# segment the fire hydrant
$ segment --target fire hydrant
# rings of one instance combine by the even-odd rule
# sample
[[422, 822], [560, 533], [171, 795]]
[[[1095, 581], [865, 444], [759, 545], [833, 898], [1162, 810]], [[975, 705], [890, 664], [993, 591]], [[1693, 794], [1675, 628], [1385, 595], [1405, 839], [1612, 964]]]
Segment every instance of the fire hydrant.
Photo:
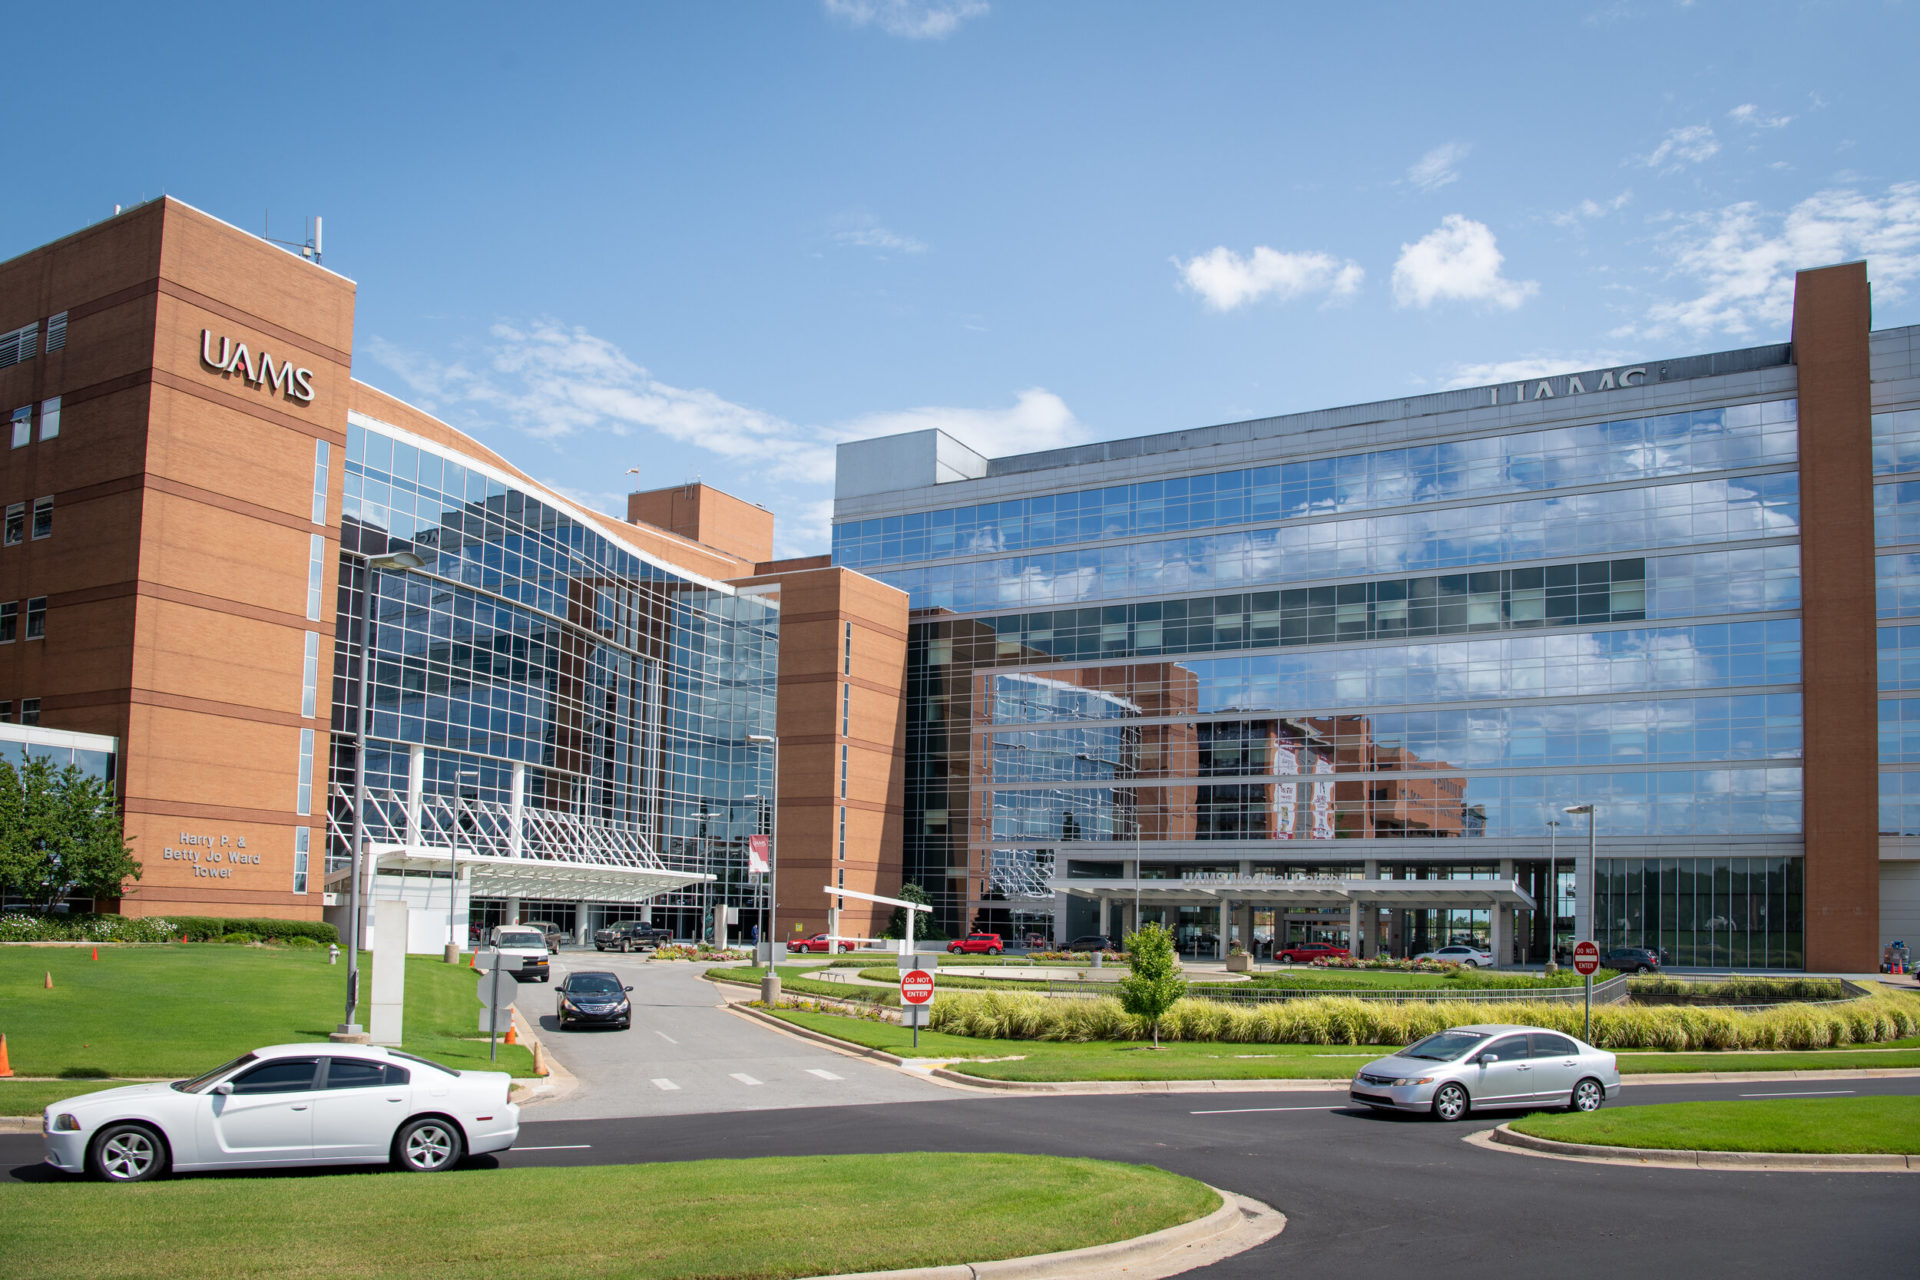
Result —
[[341, 948], [336, 944], [329, 944], [329, 962], [330, 966], [337, 965], [338, 959], [341, 953]]

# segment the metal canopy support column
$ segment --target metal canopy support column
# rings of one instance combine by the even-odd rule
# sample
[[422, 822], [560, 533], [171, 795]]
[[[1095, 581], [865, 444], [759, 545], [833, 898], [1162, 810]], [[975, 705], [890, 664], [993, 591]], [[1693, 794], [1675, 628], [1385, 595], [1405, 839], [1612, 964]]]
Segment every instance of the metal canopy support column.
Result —
[[1360, 956], [1362, 921], [1362, 913], [1360, 901], [1350, 898], [1348, 914], [1349, 931], [1348, 936], [1348, 946], [1351, 953], [1356, 957]]
[[1512, 942], [1511, 937], [1512, 908], [1504, 903], [1495, 903], [1491, 910], [1491, 926], [1490, 949], [1495, 967], [1504, 967], [1511, 963]]
[[516, 858], [525, 856], [524, 850], [525, 766], [523, 762], [516, 762], [512, 765], [509, 822], [508, 855]]
[[1230, 900], [1223, 893], [1219, 902], [1219, 922], [1217, 955], [1223, 958], [1227, 952], [1231, 935], [1232, 907]]

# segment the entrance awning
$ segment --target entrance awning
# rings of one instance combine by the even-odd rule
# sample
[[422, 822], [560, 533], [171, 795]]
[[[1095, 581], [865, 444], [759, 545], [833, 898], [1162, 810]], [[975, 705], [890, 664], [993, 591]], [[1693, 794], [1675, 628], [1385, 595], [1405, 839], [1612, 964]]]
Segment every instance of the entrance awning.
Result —
[[446, 847], [372, 844], [369, 848], [375, 871], [426, 871], [444, 874], [455, 867], [469, 878], [469, 891], [472, 897], [509, 897], [635, 904], [698, 883], [715, 880], [712, 874], [670, 870], [664, 868], [457, 853]]
[[1225, 901], [1257, 907], [1338, 907], [1352, 903], [1408, 909], [1488, 909], [1499, 905], [1533, 909], [1535, 902], [1516, 880], [1284, 879], [1246, 879], [1211, 880], [1055, 879], [1051, 887], [1058, 893], [1097, 900], [1126, 899], [1157, 906], [1210, 906]]

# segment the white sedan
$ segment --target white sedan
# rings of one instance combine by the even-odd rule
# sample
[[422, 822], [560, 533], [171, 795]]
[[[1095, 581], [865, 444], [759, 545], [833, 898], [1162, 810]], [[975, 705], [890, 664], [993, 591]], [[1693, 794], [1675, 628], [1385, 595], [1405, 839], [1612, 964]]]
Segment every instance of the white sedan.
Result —
[[1476, 947], [1458, 944], [1453, 944], [1415, 956], [1416, 961], [1429, 961], [1460, 964], [1466, 967], [1491, 967], [1493, 963], [1492, 952]]
[[46, 1163], [69, 1173], [89, 1172], [112, 1183], [142, 1181], [171, 1171], [188, 1172], [297, 1165], [389, 1162], [403, 1170], [427, 1172], [451, 1168], [466, 1155], [507, 1150], [517, 1140], [519, 1108], [509, 1101], [512, 1078], [505, 1072], [459, 1071], [395, 1049], [341, 1044], [291, 1044], [258, 1049], [191, 1080], [138, 1084], [78, 1096], [50, 1104], [42, 1115]]

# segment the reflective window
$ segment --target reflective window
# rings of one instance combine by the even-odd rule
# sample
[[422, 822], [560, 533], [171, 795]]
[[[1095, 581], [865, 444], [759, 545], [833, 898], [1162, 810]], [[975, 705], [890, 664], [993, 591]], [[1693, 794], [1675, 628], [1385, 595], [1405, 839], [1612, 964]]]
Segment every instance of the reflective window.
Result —
[[1602, 949], [1643, 947], [1660, 952], [1663, 963], [1679, 967], [1800, 969], [1804, 966], [1803, 859], [1774, 857], [1600, 859], [1596, 877], [1596, 940]]
[[293, 892], [297, 894], [305, 894], [308, 890], [310, 842], [311, 828], [302, 826], [294, 828], [294, 847]]
[[395, 1064], [352, 1058], [333, 1057], [329, 1061], [325, 1086], [328, 1090], [339, 1089], [374, 1088], [409, 1083], [410, 1075], [406, 1069]]
[[311, 1090], [314, 1085], [318, 1057], [270, 1060], [234, 1078], [232, 1085], [234, 1094], [244, 1095], [301, 1092]]
[[312, 499], [312, 523], [323, 525], [327, 523], [327, 514], [331, 448], [330, 441], [316, 439], [316, 453]]
[[50, 537], [53, 523], [54, 500], [52, 496], [37, 498], [34, 503], [31, 536], [35, 541]]
[[834, 527], [833, 562], [860, 568], [1029, 549], [1137, 535], [1329, 516], [1350, 511], [1793, 462], [1797, 452], [1795, 403], [1781, 401], [1542, 430], [1184, 477], [843, 523]]
[[1920, 625], [1910, 626], [1881, 626], [1877, 631], [1879, 688], [1884, 691], [1920, 689]]
[[12, 436], [12, 448], [18, 449], [32, 442], [32, 405], [15, 408], [11, 413]]
[[47, 597], [31, 597], [26, 603], [26, 619], [25, 636], [26, 640], [44, 639], [46, 631]]
[[40, 419], [39, 440], [44, 441], [55, 438], [60, 434], [61, 412], [61, 397], [55, 396], [42, 401], [40, 408]]
[[306, 632], [304, 640], [304, 652], [301, 712], [302, 717], [313, 717], [316, 713], [318, 681], [320, 635], [316, 632]]
[[326, 538], [320, 534], [312, 534], [310, 538], [310, 553], [305, 617], [311, 621], [319, 621], [321, 614], [324, 573], [326, 554]]
[[311, 814], [314, 741], [314, 731], [310, 729], [300, 730], [296, 804], [296, 812], [303, 816]]
[[25, 503], [14, 503], [7, 506], [5, 512], [4, 544], [9, 546], [16, 545], [24, 541], [25, 534], [26, 510]]
[[1874, 414], [1872, 420], [1875, 475], [1891, 475], [1920, 471], [1920, 408]]

